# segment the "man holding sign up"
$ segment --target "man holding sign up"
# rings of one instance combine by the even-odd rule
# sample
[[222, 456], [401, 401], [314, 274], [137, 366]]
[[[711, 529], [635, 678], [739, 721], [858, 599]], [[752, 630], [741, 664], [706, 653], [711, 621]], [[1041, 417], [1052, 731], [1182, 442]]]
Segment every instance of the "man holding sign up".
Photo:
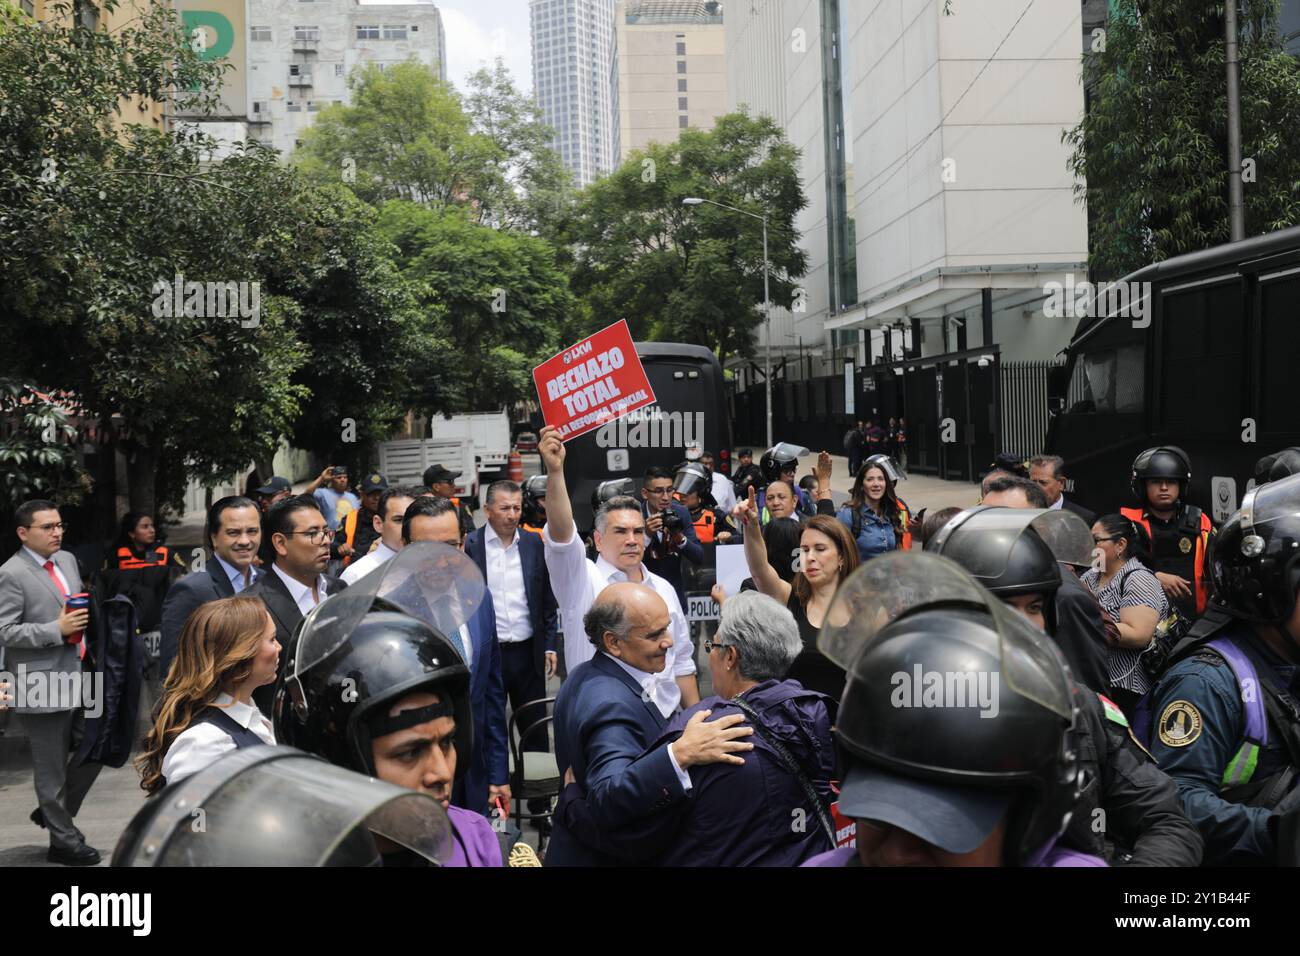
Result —
[[645, 692], [653, 696], [656, 704], [670, 712], [678, 706], [688, 707], [700, 701], [692, 645], [682, 607], [672, 584], [647, 569], [642, 561], [646, 546], [646, 527], [639, 501], [630, 497], [615, 497], [604, 504], [596, 514], [594, 537], [598, 555], [594, 562], [587, 559], [583, 543], [576, 531], [564, 474], [565, 449], [558, 430], [550, 425], [542, 429], [538, 448], [547, 472], [547, 523], [543, 531], [545, 557], [553, 591], [563, 616], [565, 661], [568, 674], [593, 657], [596, 649], [583, 633], [583, 619], [599, 593], [612, 583], [630, 581], [648, 586], [660, 596], [669, 609], [671, 644], [663, 670], [646, 677], [654, 679]]

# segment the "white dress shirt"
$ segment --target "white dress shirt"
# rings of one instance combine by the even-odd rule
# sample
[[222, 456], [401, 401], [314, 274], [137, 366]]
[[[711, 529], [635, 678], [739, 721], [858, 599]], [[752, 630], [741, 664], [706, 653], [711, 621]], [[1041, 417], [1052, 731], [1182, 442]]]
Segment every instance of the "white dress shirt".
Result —
[[720, 473], [714, 472], [712, 476], [712, 495], [717, 507], [729, 515], [737, 503], [734, 490], [734, 486], [731, 480]]
[[521, 533], [516, 529], [510, 542], [503, 541], [488, 523], [484, 528], [485, 563], [487, 583], [491, 593], [496, 617], [497, 639], [502, 643], [513, 643], [526, 641], [532, 637], [531, 617], [526, 595], [519, 542]]
[[[594, 656], [595, 648], [583, 630], [583, 618], [601, 591], [610, 584], [629, 580], [627, 575], [600, 556], [594, 562], [587, 559], [583, 542], [575, 531], [570, 542], [556, 543], [551, 539], [549, 523], [543, 530], [545, 555], [553, 591], [561, 611], [565, 634], [565, 659], [568, 673], [572, 674], [577, 667]], [[651, 572], [641, 564], [642, 583], [652, 588], [664, 601], [670, 612], [670, 633], [673, 639], [664, 670], [650, 677], [663, 687], [656, 689], [655, 700], [672, 701], [672, 710], [680, 704], [680, 690], [674, 678], [695, 675], [694, 650], [686, 620], [675, 590], [665, 579]]]
[[42, 558], [34, 551], [24, 545], [23, 549], [31, 559], [35, 561], [43, 570], [47, 561], [53, 562], [53, 570], [59, 581], [63, 587], [64, 594], [69, 596], [74, 593], [70, 587], [68, 581], [55, 560], [54, 562], [55, 555], [53, 554], [48, 558]]
[[462, 624], [459, 628], [457, 634], [461, 643], [464, 659], [472, 674], [474, 665], [473, 656], [473, 647], [471, 638], [469, 632], [468, 624]]
[[299, 582], [282, 571], [276, 563], [271, 567], [285, 585], [301, 613], [305, 616], [322, 600], [327, 597], [327, 582], [323, 575], [318, 577], [316, 588], [317, 596], [314, 598], [312, 588]]
[[248, 571], [248, 577], [246, 582], [243, 571], [226, 562], [214, 553], [213, 557], [224, 571], [231, 583], [235, 594], [239, 594], [256, 579], [256, 570], [249, 566]]
[[1063, 508], [1064, 502], [1065, 500], [1062, 494], [1054, 503], [1048, 506], [1048, 510], [1058, 510]]
[[380, 539], [374, 550], [352, 561], [341, 575], [341, 579], [350, 586], [354, 584], [367, 574], [388, 561], [399, 552], [390, 548]]
[[[230, 736], [215, 725], [208, 723], [198, 723], [187, 729], [174, 740], [164, 757], [161, 768], [162, 775], [169, 784], [203, 770], [220, 757], [237, 748]], [[238, 724], [251, 731], [269, 745], [276, 743], [272, 726], [255, 705], [237, 701], [223, 692], [213, 702]]]
[[[643, 697], [651, 701], [665, 718], [669, 718], [676, 708], [676, 703], [668, 704], [663, 698], [662, 689], [664, 685], [656, 679], [658, 675], [638, 669], [611, 655], [605, 655], [634, 679], [642, 689]], [[671, 744], [667, 747], [671, 765], [685, 792], [689, 792], [693, 787], [688, 773], [679, 765]]]

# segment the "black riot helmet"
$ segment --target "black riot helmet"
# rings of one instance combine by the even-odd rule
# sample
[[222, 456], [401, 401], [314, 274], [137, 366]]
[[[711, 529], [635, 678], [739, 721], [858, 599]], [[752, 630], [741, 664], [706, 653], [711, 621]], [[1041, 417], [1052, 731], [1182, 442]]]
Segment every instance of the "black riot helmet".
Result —
[[[468, 767], [472, 743], [472, 716], [469, 697], [470, 672], [460, 653], [447, 638], [422, 621], [378, 599], [373, 609], [357, 624], [348, 640], [327, 658], [309, 668], [276, 697], [275, 724], [277, 741], [321, 756], [339, 766], [374, 775], [371, 739], [404, 728], [389, 725], [388, 711], [399, 699], [419, 689], [437, 693], [442, 701], [426, 713], [420, 710], [401, 713], [406, 727], [442, 716], [452, 716], [456, 721], [457, 777]], [[301, 686], [301, 704], [295, 687]]]
[[679, 466], [676, 472], [673, 485], [673, 491], [684, 497], [692, 493], [699, 494], [701, 501], [708, 506], [713, 506], [715, 502], [712, 495], [712, 485], [711, 476], [707, 468], [698, 462], [686, 462]]
[[1262, 458], [1255, 464], [1254, 477], [1256, 484], [1260, 485], [1300, 473], [1300, 447], [1290, 447]]
[[[468, 767], [472, 743], [472, 717], [469, 698], [470, 671], [459, 645], [458, 628], [477, 610], [485, 587], [475, 564], [460, 551], [434, 542], [416, 542], [351, 587], [324, 600], [305, 617], [287, 663], [286, 678], [275, 699], [274, 719], [277, 741], [319, 755], [340, 766], [374, 775], [371, 739], [445, 715], [456, 719], [457, 776]], [[389, 718], [388, 711], [398, 700], [419, 689], [437, 693], [440, 703]]]
[[601, 482], [592, 493], [591, 502], [593, 515], [598, 512], [604, 503], [616, 497], [629, 496], [639, 498], [636, 482], [630, 477], [612, 479]]
[[946, 557], [960, 565], [988, 590], [1000, 598], [1031, 594], [1042, 594], [1048, 634], [1054, 633], [1056, 625], [1054, 598], [1062, 583], [1057, 557], [1033, 526], [1035, 519], [1054, 512], [1036, 509], [1020, 509], [980, 506], [964, 511], [953, 517], [926, 544], [924, 550]]
[[[1282, 624], [1292, 616], [1300, 583], [1300, 475], [1292, 475], [1254, 488], [1246, 494], [1241, 506], [1220, 529], [1211, 546], [1211, 571], [1215, 596], [1230, 614], [1258, 623]], [[1291, 634], [1292, 640], [1300, 644], [1300, 634]]]
[[781, 442], [764, 452], [760, 460], [760, 470], [765, 484], [780, 480], [783, 473], [794, 470], [800, 457], [811, 453], [808, 448], [785, 442]]
[[1077, 719], [1068, 671], [1059, 652], [1041, 632], [1000, 602], [955, 563], [937, 555], [893, 552], [862, 565], [841, 587], [827, 613], [818, 641], [819, 649], [848, 673], [836, 723], [837, 746], [844, 769], [839, 808], [846, 816], [887, 822], [951, 853], [967, 853], [982, 844], [1000, 821], [1005, 821], [1004, 863], [1029, 867], [1041, 861], [1065, 829], [1080, 792], [1078, 758], [1072, 743]]
[[522, 523], [535, 527], [539, 527], [545, 523], [546, 513], [542, 501], [546, 497], [547, 481], [547, 475], [542, 474], [533, 476], [525, 480], [521, 485], [522, 495]]
[[1134, 461], [1131, 470], [1131, 491], [1137, 501], [1143, 505], [1147, 503], [1146, 484], [1147, 479], [1166, 479], [1179, 481], [1180, 498], [1184, 497], [1191, 478], [1190, 459], [1182, 449], [1176, 446], [1169, 445], [1149, 448], [1140, 453]]

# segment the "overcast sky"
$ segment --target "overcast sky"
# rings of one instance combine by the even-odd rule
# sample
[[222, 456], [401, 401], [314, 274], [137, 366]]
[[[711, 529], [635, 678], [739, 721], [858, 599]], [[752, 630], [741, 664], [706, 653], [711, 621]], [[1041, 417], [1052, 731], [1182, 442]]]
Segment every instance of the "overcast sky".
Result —
[[[440, 0], [435, 4], [440, 10], [445, 32], [449, 80], [464, 91], [466, 76], [500, 56], [513, 77], [517, 87], [526, 92], [532, 89], [528, 0]], [[361, 1], [367, 5], [380, 5], [365, 0]]]

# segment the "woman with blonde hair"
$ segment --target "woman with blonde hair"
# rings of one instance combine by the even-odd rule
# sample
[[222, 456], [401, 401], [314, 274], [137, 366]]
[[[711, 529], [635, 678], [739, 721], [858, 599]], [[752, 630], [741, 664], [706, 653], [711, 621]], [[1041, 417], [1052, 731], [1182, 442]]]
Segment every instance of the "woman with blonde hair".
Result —
[[202, 604], [189, 617], [180, 636], [177, 654], [155, 712], [154, 727], [145, 738], [144, 751], [135, 763], [142, 775], [141, 788], [152, 794], [167, 785], [203, 769], [227, 752], [245, 747], [276, 743], [271, 724], [252, 702], [252, 690], [276, 680], [280, 652], [275, 627], [262, 602], [255, 597], [237, 596]]

